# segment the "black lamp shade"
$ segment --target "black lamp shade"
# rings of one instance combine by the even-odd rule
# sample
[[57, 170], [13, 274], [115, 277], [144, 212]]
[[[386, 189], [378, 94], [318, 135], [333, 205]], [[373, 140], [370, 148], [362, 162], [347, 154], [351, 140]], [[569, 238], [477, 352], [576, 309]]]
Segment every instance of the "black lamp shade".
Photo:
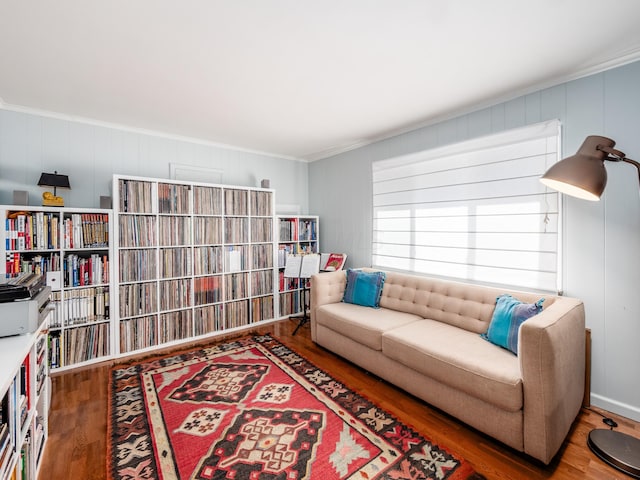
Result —
[[57, 172], [53, 173], [45, 173], [43, 172], [38, 182], [38, 186], [48, 186], [56, 188], [64, 188], [71, 189], [68, 175], [57, 174]]
[[603, 163], [608, 154], [599, 148], [614, 147], [615, 142], [605, 137], [595, 136], [588, 136], [575, 155], [562, 160], [554, 165], [541, 177], [540, 181], [551, 188], [572, 196], [587, 200], [596, 201], [600, 199], [607, 182], [607, 173]]

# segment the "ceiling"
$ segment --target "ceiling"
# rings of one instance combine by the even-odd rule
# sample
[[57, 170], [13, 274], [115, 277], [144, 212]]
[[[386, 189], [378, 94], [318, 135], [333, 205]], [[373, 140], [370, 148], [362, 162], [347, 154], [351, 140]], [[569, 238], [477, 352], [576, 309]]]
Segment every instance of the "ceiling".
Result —
[[318, 159], [491, 104], [640, 58], [640, 0], [326, 0], [315, 2], [300, 0], [55, 0], [0, 0], [0, 107], [168, 135], [301, 160]]

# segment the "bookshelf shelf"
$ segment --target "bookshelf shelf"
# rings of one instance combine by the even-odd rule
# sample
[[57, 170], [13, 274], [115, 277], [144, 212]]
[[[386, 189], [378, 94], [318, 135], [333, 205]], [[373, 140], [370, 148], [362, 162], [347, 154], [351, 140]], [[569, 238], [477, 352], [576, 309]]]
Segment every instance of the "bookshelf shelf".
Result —
[[278, 215], [277, 219], [278, 229], [278, 256], [277, 261], [279, 273], [279, 311], [281, 316], [288, 316], [297, 314], [302, 312], [302, 286], [299, 279], [284, 277], [284, 271], [287, 255], [294, 254], [319, 253], [319, 217], [314, 215], [298, 216], [290, 216]]
[[115, 175], [113, 179], [115, 214], [117, 264], [114, 268], [118, 292], [116, 300], [119, 319], [116, 326], [119, 352], [123, 354], [149, 350], [161, 345], [176, 344], [199, 337], [277, 317], [275, 281], [278, 274], [274, 262], [276, 246], [274, 231], [274, 194], [273, 190]]
[[7, 277], [26, 271], [43, 274], [52, 290], [52, 304], [55, 308], [50, 317], [49, 359], [51, 370], [61, 370], [77, 366], [77, 362], [88, 363], [100, 361], [115, 354], [112, 344], [110, 305], [112, 278], [110, 265], [112, 257], [110, 242], [112, 235], [112, 210], [59, 207], [12, 206], [0, 206], [0, 215], [4, 220], [4, 239], [0, 246], [5, 261], [0, 263], [0, 274]]

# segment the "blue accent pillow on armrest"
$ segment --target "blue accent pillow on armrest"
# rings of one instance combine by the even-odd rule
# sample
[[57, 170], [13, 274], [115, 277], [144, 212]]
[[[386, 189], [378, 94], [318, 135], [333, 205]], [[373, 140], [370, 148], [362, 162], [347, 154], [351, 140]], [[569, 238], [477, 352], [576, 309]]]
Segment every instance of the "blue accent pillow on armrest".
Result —
[[495, 344], [511, 351], [516, 354], [518, 353], [518, 330], [523, 322], [542, 311], [542, 306], [543, 298], [532, 304], [526, 304], [521, 302], [510, 295], [506, 294], [497, 297], [496, 306], [487, 333], [480, 336]]
[[348, 269], [346, 273], [347, 277], [347, 282], [343, 298], [343, 302], [376, 308], [379, 308], [379, 303], [386, 275], [384, 272], [368, 272], [352, 269]]

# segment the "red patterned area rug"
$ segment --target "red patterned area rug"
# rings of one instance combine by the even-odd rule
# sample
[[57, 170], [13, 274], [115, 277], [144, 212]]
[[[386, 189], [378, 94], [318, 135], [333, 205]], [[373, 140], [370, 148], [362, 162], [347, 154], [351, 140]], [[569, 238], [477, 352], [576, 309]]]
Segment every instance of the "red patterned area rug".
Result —
[[350, 479], [437, 479], [441, 480], [482, 479], [467, 462], [455, 456], [446, 448], [434, 444], [362, 396], [352, 391], [320, 369], [270, 336], [247, 338], [169, 356], [113, 367], [109, 392], [108, 470], [112, 480], [157, 479], [247, 480]]

